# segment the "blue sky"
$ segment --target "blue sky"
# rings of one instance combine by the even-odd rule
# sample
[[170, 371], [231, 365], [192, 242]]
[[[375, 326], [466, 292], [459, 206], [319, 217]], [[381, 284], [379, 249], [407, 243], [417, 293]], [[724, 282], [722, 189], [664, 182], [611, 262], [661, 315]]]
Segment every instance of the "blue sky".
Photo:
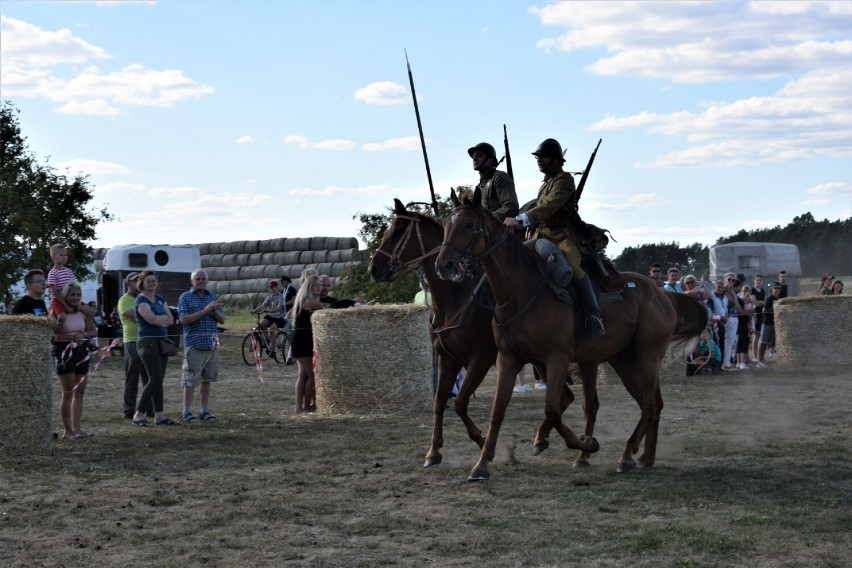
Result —
[[566, 149], [566, 170], [581, 171], [598, 139], [604, 138], [579, 208], [585, 220], [610, 229], [616, 241], [606, 251], [616, 257], [625, 246], [672, 241], [709, 244], [739, 230], [785, 225], [804, 212], [834, 221], [852, 215], [852, 2], [604, 2], [294, 1], [28, 2], [4, 0], [0, 9], [0, 91], [20, 112], [20, 124], [31, 150], [61, 171], [88, 174], [98, 204], [107, 204], [118, 220], [99, 226], [96, 246], [149, 242], [177, 244], [280, 237], [356, 236], [358, 212], [380, 212], [394, 201], [430, 200], [405, 63], [406, 49], [413, 71], [435, 190], [445, 197], [451, 187], [477, 181], [465, 149], [483, 140], [502, 147], [502, 124], [507, 124], [519, 201], [533, 200], [542, 179], [530, 154], [544, 138], [555, 137]]

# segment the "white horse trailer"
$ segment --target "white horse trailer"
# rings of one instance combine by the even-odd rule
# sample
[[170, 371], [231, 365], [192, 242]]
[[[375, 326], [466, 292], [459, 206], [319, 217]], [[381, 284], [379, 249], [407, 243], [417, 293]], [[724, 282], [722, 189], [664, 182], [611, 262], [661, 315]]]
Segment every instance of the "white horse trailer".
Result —
[[124, 280], [129, 273], [147, 270], [156, 271], [159, 281], [157, 293], [164, 297], [169, 305], [176, 306], [180, 294], [189, 289], [191, 285], [191, 273], [201, 267], [200, 254], [198, 247], [194, 245], [133, 245], [116, 245], [107, 251], [103, 261], [103, 271], [98, 274], [98, 280], [100, 287], [100, 303], [104, 314], [109, 314], [116, 306], [118, 300], [125, 292]]

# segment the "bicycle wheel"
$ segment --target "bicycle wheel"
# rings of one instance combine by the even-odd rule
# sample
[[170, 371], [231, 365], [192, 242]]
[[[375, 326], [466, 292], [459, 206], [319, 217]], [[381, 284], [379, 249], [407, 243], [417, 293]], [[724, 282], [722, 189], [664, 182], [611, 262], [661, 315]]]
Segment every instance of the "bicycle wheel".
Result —
[[285, 331], [279, 331], [277, 334], [277, 340], [278, 348], [282, 355], [281, 361], [286, 361], [288, 357], [290, 351], [292, 339], [292, 334]]
[[245, 336], [242, 346], [242, 356], [246, 365], [252, 366], [255, 365], [255, 356], [252, 350], [252, 333], [250, 333]]
[[254, 335], [261, 361], [267, 360], [270, 356], [267, 346], [267, 340], [263, 332], [250, 332], [243, 340], [242, 355], [245, 363], [250, 366], [256, 364], [255, 355], [252, 349], [252, 335]]

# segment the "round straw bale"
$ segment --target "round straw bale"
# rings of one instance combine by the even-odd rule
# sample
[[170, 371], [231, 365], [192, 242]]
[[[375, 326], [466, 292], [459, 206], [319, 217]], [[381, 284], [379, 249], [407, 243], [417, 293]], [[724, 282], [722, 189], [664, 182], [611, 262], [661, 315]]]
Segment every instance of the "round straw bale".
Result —
[[283, 254], [285, 254], [284, 261], [280, 264], [285, 265], [289, 265], [298, 264], [301, 253], [301, 251], [288, 251]]
[[260, 264], [264, 265], [275, 264], [275, 255], [274, 251], [269, 253], [263, 253], [262, 255]]
[[815, 296], [786, 298], [774, 303], [776, 346], [779, 366], [799, 368], [810, 367], [849, 366], [852, 362], [852, 354], [847, 343], [852, 325], [852, 296]]
[[250, 254], [248, 253], [238, 253], [235, 259], [234, 264], [238, 266], [244, 266], [249, 264]]
[[197, 245], [199, 250], [199, 254], [202, 256], [209, 254], [210, 254], [210, 247], [209, 243], [202, 243]]
[[262, 240], [258, 241], [258, 246], [257, 253], [266, 253], [273, 252], [273, 239]]
[[348, 249], [352, 248], [358, 250], [358, 242], [356, 238], [352, 237], [340, 237], [335, 248], [340, 249]]
[[302, 251], [309, 250], [310, 246], [310, 238], [287, 238], [286, 241], [284, 250], [291, 251]]
[[244, 242], [244, 249], [240, 252], [248, 254], [259, 252], [259, 246], [260, 240], [248, 240]]
[[340, 262], [340, 256], [343, 251], [337, 250], [328, 250], [326, 256], [325, 261], [331, 263]]
[[228, 266], [224, 268], [224, 280], [236, 280], [240, 278], [240, 273], [241, 267], [237, 266]]
[[0, 318], [0, 340], [4, 346], [3, 363], [0, 367], [0, 400], [4, 401], [4, 409], [0, 416], [0, 455], [47, 455], [52, 451], [53, 387], [56, 381], [50, 351], [50, 339], [55, 320], [41, 317], [29, 316], [8, 316]]
[[248, 265], [259, 265], [264, 264], [262, 261], [264, 254], [270, 254], [268, 253], [253, 253], [249, 255]]
[[351, 248], [350, 249], [338, 250], [339, 256], [338, 262], [347, 262], [360, 259], [357, 249]]
[[224, 267], [207, 267], [205, 269], [211, 282], [214, 281], [225, 280], [225, 271], [228, 269]]
[[411, 416], [415, 414], [427, 416], [431, 408], [432, 368], [431, 342], [429, 336], [429, 307], [407, 303], [389, 305], [361, 306], [348, 309], [319, 311], [311, 315], [316, 353], [317, 410], [321, 414], [373, 413]]
[[279, 265], [286, 264], [286, 258], [288, 253], [280, 251], [273, 254], [274, 262], [269, 264], [272, 265], [272, 264]]

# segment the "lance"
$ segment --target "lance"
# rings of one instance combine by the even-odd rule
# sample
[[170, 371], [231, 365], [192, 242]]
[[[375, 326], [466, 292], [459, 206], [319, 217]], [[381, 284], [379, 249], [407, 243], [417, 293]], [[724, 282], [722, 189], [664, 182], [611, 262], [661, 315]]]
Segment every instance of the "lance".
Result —
[[439, 217], [438, 204], [435, 195], [426, 147], [418, 105], [415, 90], [412, 72], [407, 55], [407, 50], [405, 50], [405, 55], [409, 80], [414, 106], [423, 155], [427, 174], [433, 209], [435, 216]]

